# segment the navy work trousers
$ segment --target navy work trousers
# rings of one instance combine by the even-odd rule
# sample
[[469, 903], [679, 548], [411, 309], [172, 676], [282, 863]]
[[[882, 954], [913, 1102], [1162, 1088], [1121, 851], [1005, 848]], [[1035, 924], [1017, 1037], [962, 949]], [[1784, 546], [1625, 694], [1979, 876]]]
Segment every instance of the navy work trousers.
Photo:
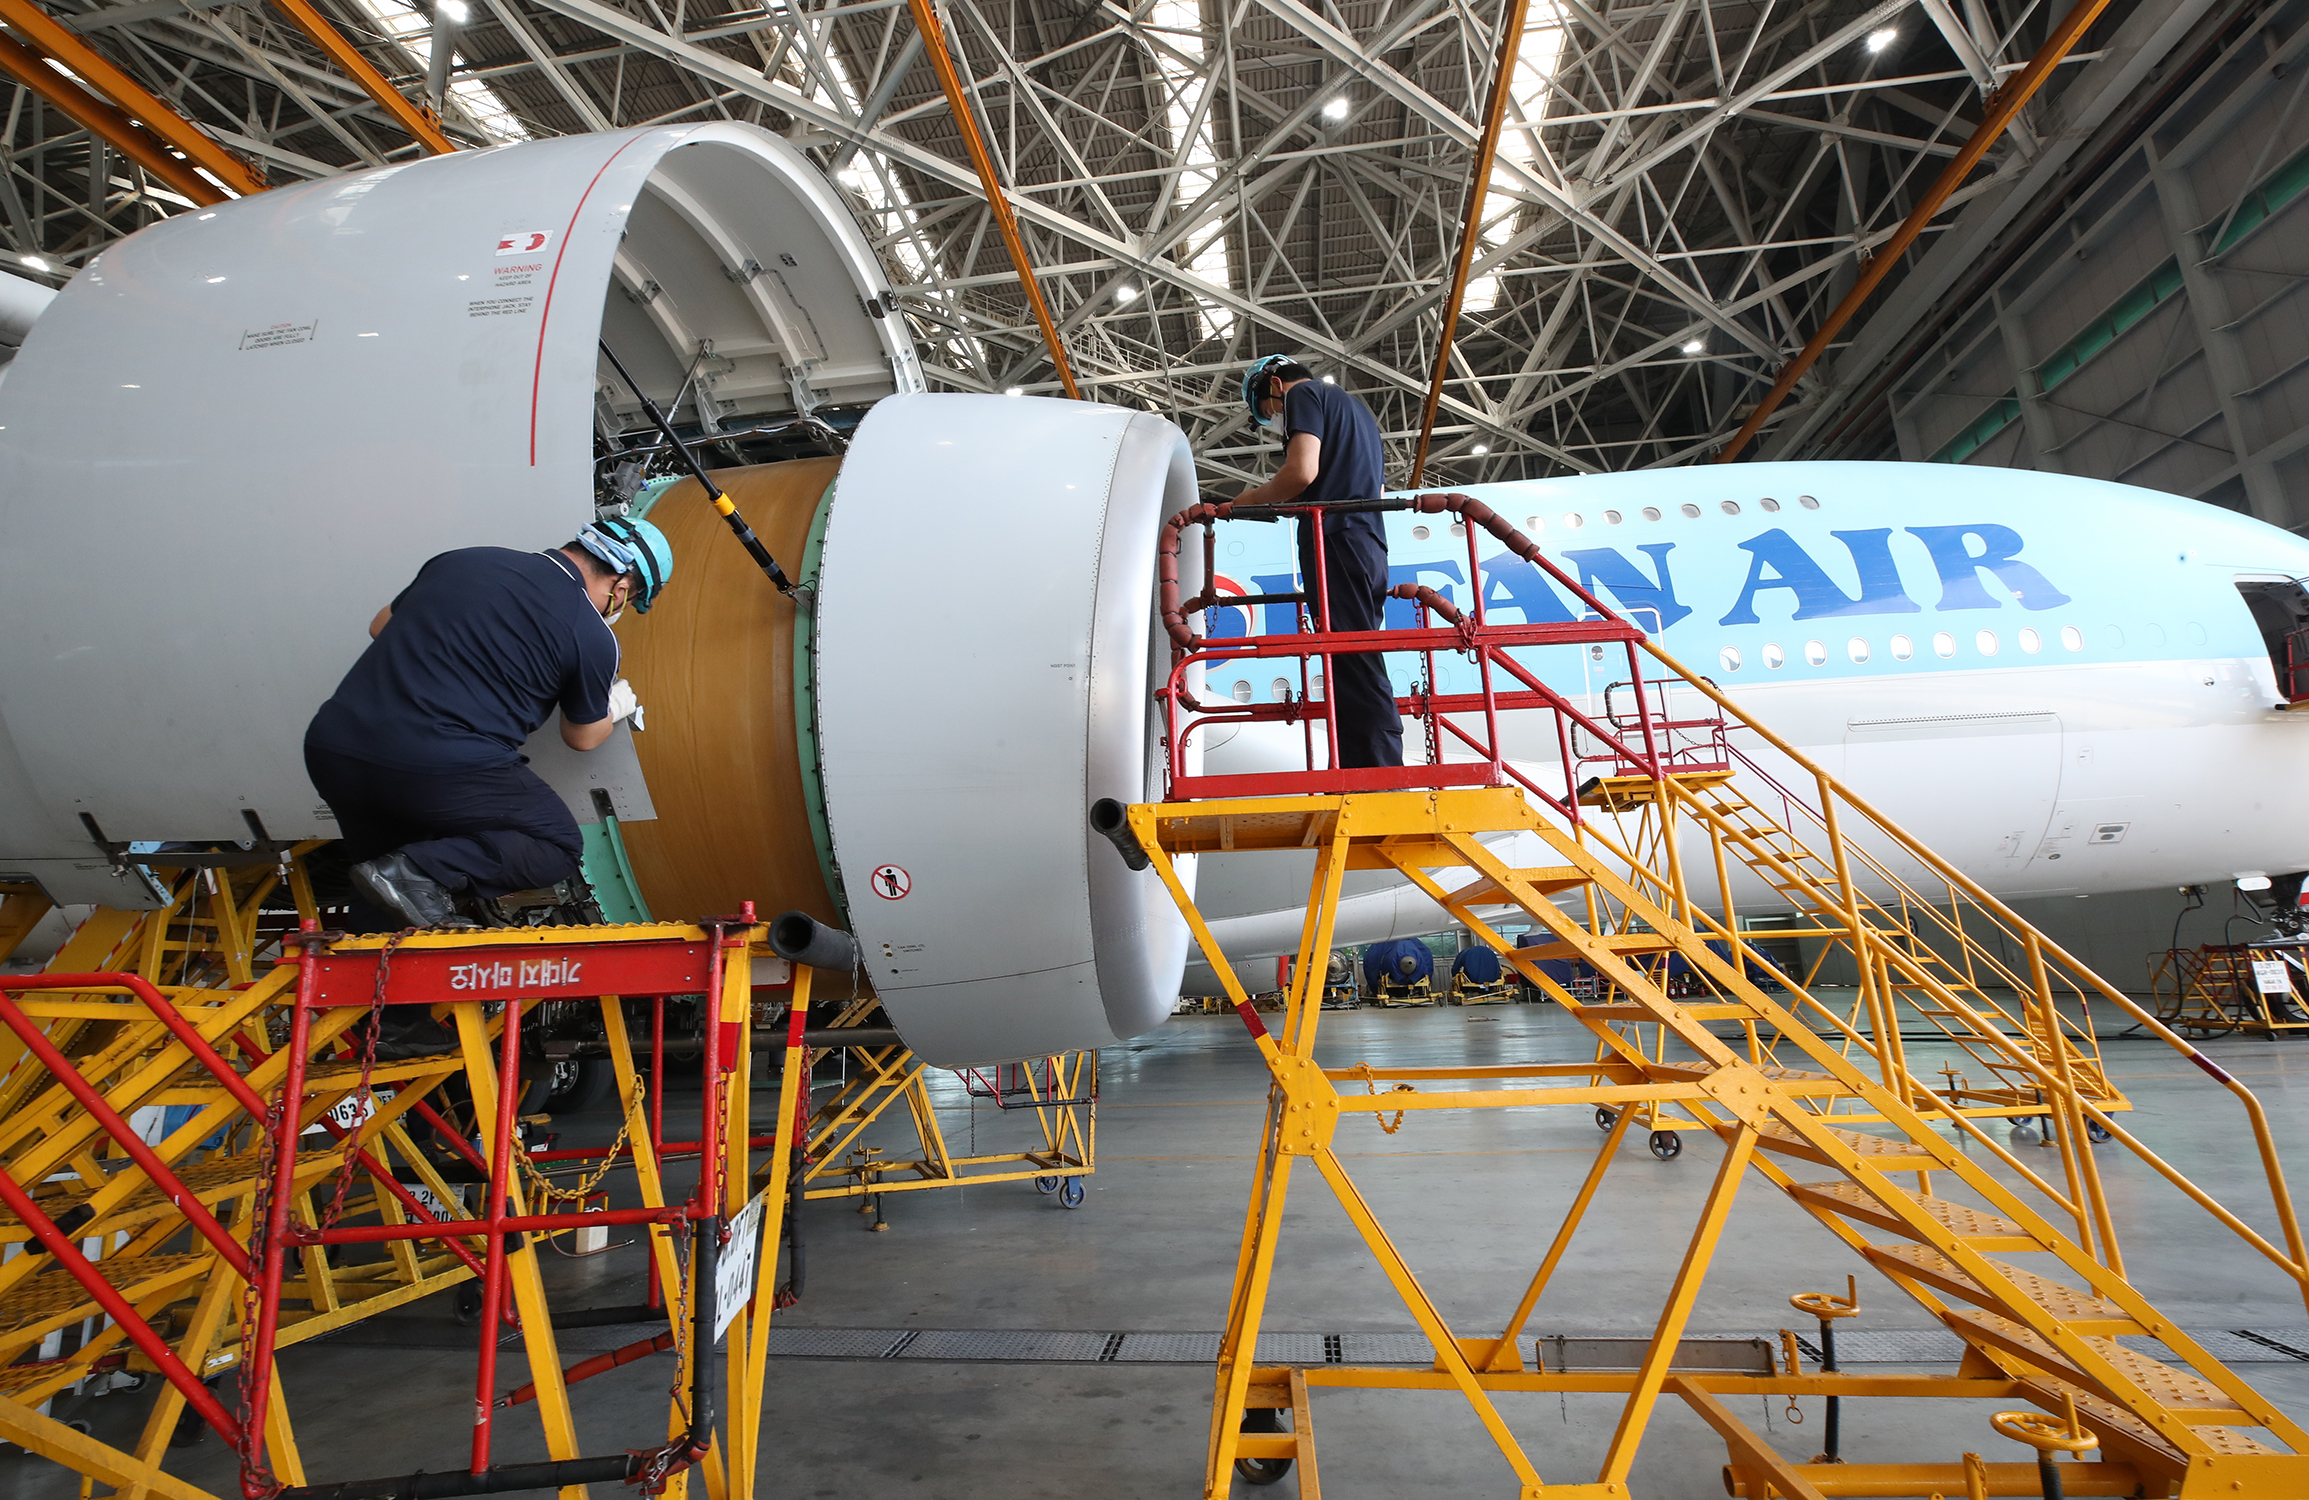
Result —
[[471, 891], [487, 898], [551, 885], [579, 871], [584, 844], [574, 817], [558, 795], [524, 763], [485, 769], [424, 773], [379, 766], [307, 743], [305, 754], [309, 776], [335, 816], [349, 862], [358, 863], [399, 849], [419, 872], [455, 892]]
[[[1382, 654], [1334, 655], [1325, 691], [1335, 701], [1338, 729], [1335, 764], [1345, 769], [1403, 765], [1402, 724]], [[1323, 539], [1330, 630], [1344, 632], [1384, 630], [1384, 602], [1390, 573], [1385, 539], [1359, 527], [1343, 527], [1339, 518], [1326, 521]], [[1299, 558], [1302, 579], [1306, 580], [1310, 612], [1318, 614], [1314, 546], [1309, 523], [1299, 522]]]

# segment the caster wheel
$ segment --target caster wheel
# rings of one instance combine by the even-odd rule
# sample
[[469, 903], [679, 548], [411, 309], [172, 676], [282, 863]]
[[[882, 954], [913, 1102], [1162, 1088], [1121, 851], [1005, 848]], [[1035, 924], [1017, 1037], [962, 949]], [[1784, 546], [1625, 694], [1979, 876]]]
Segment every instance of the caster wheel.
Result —
[[[1277, 1483], [1290, 1472], [1293, 1460], [1288, 1459], [1249, 1458], [1235, 1460], [1236, 1473], [1248, 1484], [1261, 1487]], [[1253, 1408], [1245, 1412], [1241, 1432], [1256, 1434], [1273, 1434], [1285, 1431], [1275, 1410], [1267, 1408]]]
[[1079, 1177], [1067, 1177], [1058, 1191], [1058, 1200], [1062, 1206], [1068, 1209], [1079, 1208], [1084, 1201], [1087, 1191]]
[[1059, 1176], [1037, 1176], [1034, 1180], [1035, 1189], [1039, 1194], [1046, 1195], [1059, 1191], [1063, 1181]]
[[2020, 1123], [2014, 1125], [2009, 1132], [2008, 1139], [2013, 1146], [2029, 1146], [2039, 1144], [2042, 1138], [2038, 1130], [2032, 1124]]
[[463, 1326], [472, 1326], [478, 1322], [484, 1310], [484, 1291], [476, 1282], [461, 1283], [456, 1290], [454, 1309], [457, 1322]]
[[1648, 1143], [1651, 1153], [1663, 1161], [1674, 1159], [1680, 1155], [1682, 1148], [1680, 1134], [1672, 1129], [1651, 1132]]
[[2086, 1125], [2088, 1139], [2094, 1143], [2104, 1142], [2112, 1138], [2112, 1133], [2099, 1123], [2088, 1119]]
[[1609, 1108], [1600, 1107], [1595, 1110], [1595, 1122], [1598, 1128], [1606, 1132], [1610, 1131], [1617, 1122], [1617, 1113]]

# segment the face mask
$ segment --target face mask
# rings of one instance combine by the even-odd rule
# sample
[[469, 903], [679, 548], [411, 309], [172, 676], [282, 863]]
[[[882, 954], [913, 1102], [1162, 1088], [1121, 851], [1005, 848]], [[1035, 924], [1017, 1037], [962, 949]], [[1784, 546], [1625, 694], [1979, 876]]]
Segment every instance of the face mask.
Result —
[[602, 616], [604, 623], [613, 626], [622, 616], [625, 611], [622, 605], [613, 611]]

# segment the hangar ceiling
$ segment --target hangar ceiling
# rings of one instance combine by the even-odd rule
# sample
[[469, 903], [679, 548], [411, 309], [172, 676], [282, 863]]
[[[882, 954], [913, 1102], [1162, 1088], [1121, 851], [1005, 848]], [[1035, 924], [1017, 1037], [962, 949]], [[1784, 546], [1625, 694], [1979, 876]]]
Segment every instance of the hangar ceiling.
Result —
[[[1988, 94], [2019, 70], [2068, 8], [2053, 0], [1530, 0], [1427, 478], [1447, 484], [1687, 463], [1712, 458], [1974, 129]], [[1084, 393], [1170, 414], [1187, 427], [1214, 490], [1264, 473], [1272, 448], [1245, 429], [1234, 382], [1253, 355], [1293, 352], [1370, 400], [1391, 442], [1391, 483], [1407, 474], [1504, 16], [1493, 0], [941, 0], [946, 33]], [[2289, 66], [2304, 0], [2114, 0], [1743, 456], [1954, 458], [2090, 470], [2127, 461], [2050, 432], [2039, 364], [2090, 325], [2138, 288], [2115, 271], [2066, 296], [2082, 237], [2217, 214], [2260, 192], [2259, 224], [2292, 200], [2273, 189], [2309, 128]], [[447, 134], [462, 146], [645, 123], [729, 118], [777, 129], [825, 164], [884, 257], [936, 388], [1057, 393], [1056, 376], [904, 0], [313, 0], [322, 15], [407, 99], [438, 95]], [[7, 38], [25, 42], [34, 5], [278, 183], [414, 156], [422, 148], [270, 0], [0, 0]], [[0, 236], [58, 281], [113, 239], [188, 204], [17, 81], [0, 138]], [[2156, 388], [2193, 343], [2168, 331], [2162, 358], [2138, 358], [2095, 396], [2152, 434], [2179, 422], [2222, 454], [2147, 481], [2265, 511], [2282, 504], [2281, 455], [2249, 495], [2229, 367], [2187, 383], [2192, 414], [2165, 411]], [[2241, 162], [2202, 180], [2210, 199], [2175, 218], [2120, 195], [2084, 226], [2076, 205], [2156, 155], [2157, 130], [2224, 110], [2257, 128]], [[2251, 308], [2303, 279], [2280, 264], [2299, 236], [2262, 235], [2266, 275], [2230, 296]], [[2016, 344], [2014, 302], [2060, 305]], [[2151, 340], [2187, 299], [2150, 299]], [[2201, 258], [2168, 242], [2146, 264]]]

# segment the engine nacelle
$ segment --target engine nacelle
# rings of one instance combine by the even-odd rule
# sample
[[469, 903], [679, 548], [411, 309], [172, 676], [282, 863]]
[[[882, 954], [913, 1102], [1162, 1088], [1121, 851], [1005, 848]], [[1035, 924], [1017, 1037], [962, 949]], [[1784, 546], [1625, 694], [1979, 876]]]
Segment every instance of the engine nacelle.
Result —
[[675, 539], [677, 573], [659, 608], [617, 626], [649, 727], [587, 757], [537, 758], [585, 822], [607, 798], [654, 916], [796, 910], [855, 932], [863, 971], [910, 1045], [934, 1063], [987, 1061], [1097, 1045], [1156, 1026], [1175, 997], [1187, 937], [1154, 876], [1127, 870], [1088, 823], [1095, 800], [1141, 800], [1160, 784], [1148, 701], [1157, 664], [1152, 561], [1160, 517], [1192, 500], [1192, 462], [1178, 429], [1145, 413], [1085, 403], [925, 394], [912, 344], [869, 246], [817, 167], [766, 131], [719, 123], [577, 136], [426, 160], [273, 191], [149, 227], [96, 258], [40, 316], [0, 386], [0, 581], [12, 610], [0, 643], [0, 877], [36, 879], [57, 902], [151, 903], [146, 883], [116, 874], [105, 848], [132, 841], [329, 838], [335, 830], [301, 767], [303, 725], [365, 645], [365, 623], [434, 553], [470, 545], [551, 548], [593, 517], [595, 424], [638, 409], [596, 353], [604, 338], [655, 398], [686, 389], [720, 429], [873, 402], [845, 458], [771, 463], [719, 479], [807, 595], [776, 594], [689, 482], [659, 497], [649, 515]]

